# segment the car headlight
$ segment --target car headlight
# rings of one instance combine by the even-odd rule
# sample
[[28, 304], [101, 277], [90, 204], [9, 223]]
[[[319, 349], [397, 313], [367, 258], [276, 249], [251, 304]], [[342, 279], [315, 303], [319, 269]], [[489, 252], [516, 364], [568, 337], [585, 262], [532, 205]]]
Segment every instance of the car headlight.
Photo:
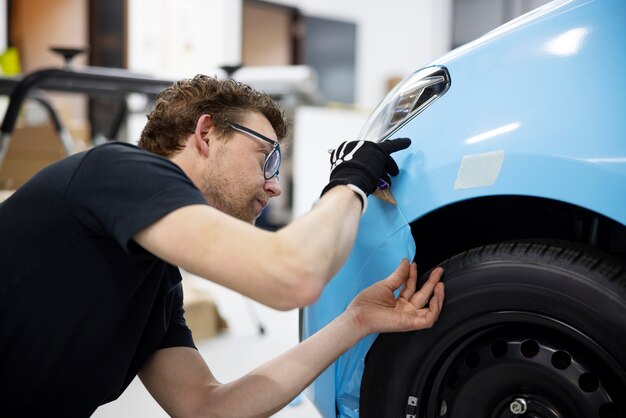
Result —
[[446, 68], [441, 66], [432, 66], [418, 70], [397, 85], [385, 98], [370, 116], [360, 133], [358, 139], [369, 140], [382, 140], [389, 136], [440, 97], [447, 91], [450, 85], [450, 77]]

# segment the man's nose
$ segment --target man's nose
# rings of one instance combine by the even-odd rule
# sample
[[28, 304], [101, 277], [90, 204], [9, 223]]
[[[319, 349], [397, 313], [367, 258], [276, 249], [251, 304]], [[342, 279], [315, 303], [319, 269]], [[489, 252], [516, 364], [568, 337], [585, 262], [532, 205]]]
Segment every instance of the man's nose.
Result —
[[278, 178], [278, 176], [275, 176], [270, 179], [265, 181], [264, 188], [264, 189], [268, 194], [271, 197], [275, 197], [279, 196], [282, 192], [282, 191]]

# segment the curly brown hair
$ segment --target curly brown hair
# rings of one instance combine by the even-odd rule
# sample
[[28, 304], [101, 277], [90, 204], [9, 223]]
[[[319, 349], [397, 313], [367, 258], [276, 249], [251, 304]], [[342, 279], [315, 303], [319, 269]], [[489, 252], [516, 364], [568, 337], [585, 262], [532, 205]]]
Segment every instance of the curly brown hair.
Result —
[[174, 155], [184, 148], [185, 138], [194, 133], [197, 121], [202, 114], [210, 114], [220, 136], [225, 136], [229, 128], [228, 123], [241, 123], [248, 112], [258, 112], [265, 116], [272, 126], [280, 143], [287, 135], [287, 122], [283, 112], [268, 94], [257, 91], [245, 84], [229, 79], [224, 79], [198, 74], [194, 78], [177, 81], [160, 93], [148, 115], [148, 120], [141, 134], [138, 145], [145, 150], [167, 157]]

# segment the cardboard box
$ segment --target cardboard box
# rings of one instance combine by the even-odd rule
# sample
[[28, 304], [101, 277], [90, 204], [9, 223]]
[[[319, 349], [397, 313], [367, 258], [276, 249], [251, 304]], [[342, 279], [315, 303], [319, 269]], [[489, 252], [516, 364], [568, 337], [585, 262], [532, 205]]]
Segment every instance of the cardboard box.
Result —
[[186, 323], [191, 330], [195, 341], [197, 341], [215, 336], [227, 328], [227, 324], [220, 314], [215, 303], [208, 290], [195, 285], [189, 280], [183, 278], [184, 306]]

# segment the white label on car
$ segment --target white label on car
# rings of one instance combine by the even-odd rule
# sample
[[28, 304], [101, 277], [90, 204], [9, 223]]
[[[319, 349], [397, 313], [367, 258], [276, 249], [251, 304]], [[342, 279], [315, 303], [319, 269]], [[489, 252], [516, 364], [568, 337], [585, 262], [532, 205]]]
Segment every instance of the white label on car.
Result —
[[493, 185], [499, 176], [504, 159], [504, 151], [500, 150], [486, 153], [467, 155], [462, 158], [454, 186], [454, 189], [463, 189], [481, 187], [488, 187]]

